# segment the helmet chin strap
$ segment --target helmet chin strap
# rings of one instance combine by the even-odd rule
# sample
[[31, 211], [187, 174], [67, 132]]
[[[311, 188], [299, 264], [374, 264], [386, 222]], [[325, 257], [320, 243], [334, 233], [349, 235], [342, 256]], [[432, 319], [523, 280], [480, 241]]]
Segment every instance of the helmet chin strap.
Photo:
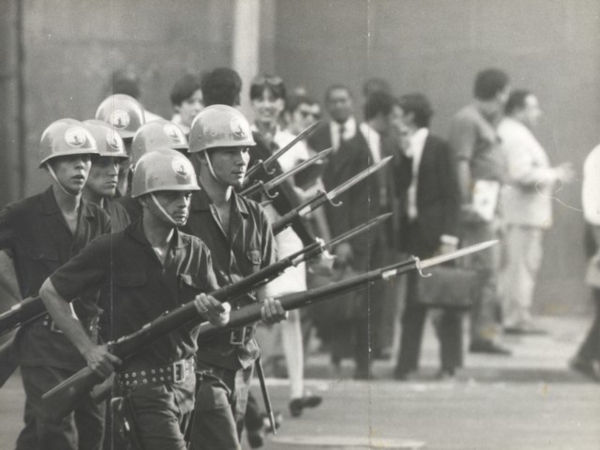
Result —
[[46, 163], [46, 167], [49, 172], [50, 175], [53, 179], [58, 185], [61, 190], [67, 195], [72, 197], [76, 197], [80, 194], [75, 194], [71, 192], [61, 183], [52, 167], [50, 163]]
[[155, 196], [154, 193], [150, 193], [150, 195], [154, 203], [158, 209], [162, 214], [173, 226], [177, 227], [182, 225], [172, 218], [158, 201]]
[[230, 187], [230, 184], [226, 182], [217, 176], [215, 171], [214, 170], [208, 151], [206, 151], [205, 155], [209, 172], [214, 179], [220, 184], [226, 187]]

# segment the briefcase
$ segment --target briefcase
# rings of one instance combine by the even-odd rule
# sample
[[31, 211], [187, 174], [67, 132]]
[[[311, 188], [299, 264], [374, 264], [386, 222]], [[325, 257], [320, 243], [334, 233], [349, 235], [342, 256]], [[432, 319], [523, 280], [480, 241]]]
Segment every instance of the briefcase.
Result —
[[471, 270], [460, 267], [446, 266], [438, 266], [425, 270], [432, 276], [419, 278], [418, 283], [418, 298], [420, 303], [428, 307], [437, 308], [467, 309], [471, 307], [472, 301], [472, 291], [475, 280], [476, 272]]

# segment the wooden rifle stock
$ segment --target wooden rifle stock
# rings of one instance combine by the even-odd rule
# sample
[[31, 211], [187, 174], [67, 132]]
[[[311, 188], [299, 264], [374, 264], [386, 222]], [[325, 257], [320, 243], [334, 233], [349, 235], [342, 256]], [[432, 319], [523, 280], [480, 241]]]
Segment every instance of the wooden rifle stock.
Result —
[[27, 298], [13, 306], [13, 307], [0, 315], [0, 336], [1, 336], [20, 326], [30, 322], [36, 319], [46, 313], [46, 309], [41, 299], [42, 298], [36, 297]]

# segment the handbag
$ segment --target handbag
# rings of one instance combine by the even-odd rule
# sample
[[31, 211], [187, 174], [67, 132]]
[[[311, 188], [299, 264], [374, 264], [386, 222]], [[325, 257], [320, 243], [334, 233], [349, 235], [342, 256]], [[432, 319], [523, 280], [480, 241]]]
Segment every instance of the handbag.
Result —
[[459, 309], [467, 309], [471, 307], [472, 303], [472, 290], [475, 283], [476, 271], [460, 267], [448, 266], [437, 266], [427, 270], [432, 276], [420, 277], [418, 281], [418, 302], [428, 307]]

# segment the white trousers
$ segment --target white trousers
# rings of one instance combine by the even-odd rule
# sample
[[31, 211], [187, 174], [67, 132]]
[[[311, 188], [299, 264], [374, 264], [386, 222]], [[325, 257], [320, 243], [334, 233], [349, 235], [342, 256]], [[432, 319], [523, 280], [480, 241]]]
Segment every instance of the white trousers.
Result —
[[542, 243], [543, 229], [535, 227], [512, 225], [508, 225], [504, 241], [505, 251], [505, 262], [501, 279], [503, 302], [503, 319], [505, 327], [519, 327], [531, 325], [531, 309], [536, 279], [541, 263], [543, 254]]

